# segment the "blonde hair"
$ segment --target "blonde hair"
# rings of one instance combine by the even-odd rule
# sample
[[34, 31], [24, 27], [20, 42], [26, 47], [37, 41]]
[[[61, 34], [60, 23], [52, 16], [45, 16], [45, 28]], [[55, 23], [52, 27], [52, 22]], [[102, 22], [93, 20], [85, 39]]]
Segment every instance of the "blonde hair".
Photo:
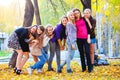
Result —
[[[67, 12], [67, 16], [69, 21], [71, 21], [70, 19], [70, 15], [75, 13], [71, 10], [72, 11]], [[73, 23], [74, 25], [75, 21], [76, 20], [72, 21]]]
[[91, 15], [91, 10], [88, 8], [87, 8], [84, 10], [84, 14], [85, 12], [89, 12]]

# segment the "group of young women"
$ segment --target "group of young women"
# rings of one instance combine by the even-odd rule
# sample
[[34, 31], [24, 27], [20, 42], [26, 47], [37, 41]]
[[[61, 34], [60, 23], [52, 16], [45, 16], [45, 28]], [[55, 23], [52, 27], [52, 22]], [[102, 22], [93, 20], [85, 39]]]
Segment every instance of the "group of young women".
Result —
[[[82, 72], [86, 71], [86, 64], [88, 67], [88, 72], [92, 72], [93, 68], [94, 60], [94, 52], [95, 34], [95, 27], [96, 23], [95, 19], [92, 18], [90, 9], [85, 9], [84, 12], [84, 16], [82, 16], [80, 10], [78, 9], [73, 9], [67, 13], [67, 16], [63, 16], [61, 19], [60, 23], [58, 23], [54, 30], [51, 25], [47, 25], [45, 28], [41, 25], [36, 25], [29, 27], [25, 27], [19, 28], [14, 31], [9, 38], [8, 43], [8, 47], [16, 50], [18, 54], [16, 65], [15, 69], [14, 67], [14, 72], [17, 74], [21, 74], [21, 69], [22, 71], [23, 66], [28, 59], [29, 57], [29, 53], [32, 55], [35, 62], [36, 63], [28, 68], [27, 69], [29, 74], [33, 74], [31, 73], [36, 69], [38, 73], [41, 72], [43, 67], [46, 62], [48, 63], [48, 71], [54, 71], [53, 66], [52, 68], [52, 63], [54, 55], [56, 52], [57, 67], [56, 69], [57, 73], [61, 73], [63, 68], [65, 64], [67, 65], [66, 69], [68, 73], [72, 73], [73, 72], [70, 66], [70, 63], [74, 56], [76, 48], [76, 43], [80, 54], [81, 64], [82, 68]], [[67, 44], [67, 48], [68, 52], [66, 55], [66, 59], [64, 62], [60, 63], [61, 60], [60, 55], [60, 51], [65, 49], [65, 48]], [[48, 59], [48, 56], [48, 44], [50, 48], [50, 55]], [[86, 63], [85, 58], [86, 56], [87, 64]], [[23, 56], [24, 54], [24, 58]]]

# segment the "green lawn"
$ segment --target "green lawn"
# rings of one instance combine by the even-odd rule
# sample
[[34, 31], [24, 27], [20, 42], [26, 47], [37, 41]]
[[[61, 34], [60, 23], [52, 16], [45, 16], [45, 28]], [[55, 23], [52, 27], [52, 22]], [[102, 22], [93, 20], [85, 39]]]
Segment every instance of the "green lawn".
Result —
[[7, 51], [0, 51], [0, 57], [4, 57], [9, 55], [11, 53]]

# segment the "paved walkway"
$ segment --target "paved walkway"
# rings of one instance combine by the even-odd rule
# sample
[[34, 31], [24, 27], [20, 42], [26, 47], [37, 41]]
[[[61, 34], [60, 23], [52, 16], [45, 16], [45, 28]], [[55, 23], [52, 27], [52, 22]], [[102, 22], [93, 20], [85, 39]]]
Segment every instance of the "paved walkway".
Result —
[[[0, 64], [7, 63], [9, 62], [9, 58], [10, 59], [12, 54], [8, 55], [10, 56], [4, 57], [0, 57]], [[78, 49], [77, 51], [76, 49], [75, 54], [73, 60], [73, 61], [77, 61], [79, 64], [80, 62]], [[61, 61], [64, 61], [66, 57], [67, 51], [61, 51]], [[31, 55], [28, 61], [33, 61], [32, 57]], [[56, 54], [53, 60], [56, 61]], [[48, 54], [49, 54], [49, 53], [48, 52]]]

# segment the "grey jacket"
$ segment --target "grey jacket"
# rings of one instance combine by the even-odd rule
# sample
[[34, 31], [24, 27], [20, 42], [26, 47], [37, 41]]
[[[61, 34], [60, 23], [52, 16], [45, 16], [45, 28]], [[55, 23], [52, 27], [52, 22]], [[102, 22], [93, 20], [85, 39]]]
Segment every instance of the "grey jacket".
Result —
[[69, 40], [70, 44], [75, 44], [77, 39], [77, 30], [75, 26], [75, 25], [70, 22], [68, 22], [66, 26], [66, 30], [67, 40], [68, 42]]

